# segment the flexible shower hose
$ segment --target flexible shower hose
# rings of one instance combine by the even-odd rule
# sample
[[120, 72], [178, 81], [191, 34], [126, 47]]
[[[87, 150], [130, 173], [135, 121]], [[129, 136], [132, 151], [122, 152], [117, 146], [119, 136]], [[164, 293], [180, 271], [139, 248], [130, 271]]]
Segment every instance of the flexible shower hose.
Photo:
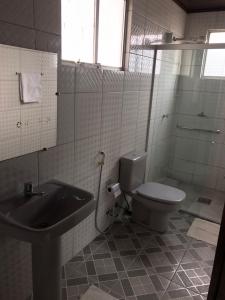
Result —
[[102, 176], [103, 167], [105, 162], [105, 156], [106, 156], [104, 152], [102, 151], [98, 153], [102, 156], [101, 162], [100, 160], [98, 163], [100, 167], [99, 179], [98, 186], [97, 197], [96, 202], [95, 219], [95, 227], [97, 231], [101, 234], [104, 234], [108, 232], [111, 228], [113, 224], [110, 226], [105, 230], [101, 230], [98, 225], [98, 213], [99, 209], [100, 195], [101, 188]]

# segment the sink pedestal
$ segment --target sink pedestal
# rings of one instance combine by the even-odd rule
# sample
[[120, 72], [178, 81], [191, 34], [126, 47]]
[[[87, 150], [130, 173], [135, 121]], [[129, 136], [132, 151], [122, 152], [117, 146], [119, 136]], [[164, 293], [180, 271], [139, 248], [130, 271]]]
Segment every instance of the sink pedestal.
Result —
[[60, 237], [41, 244], [32, 244], [32, 261], [33, 283], [33, 300], [61, 300], [61, 241]]

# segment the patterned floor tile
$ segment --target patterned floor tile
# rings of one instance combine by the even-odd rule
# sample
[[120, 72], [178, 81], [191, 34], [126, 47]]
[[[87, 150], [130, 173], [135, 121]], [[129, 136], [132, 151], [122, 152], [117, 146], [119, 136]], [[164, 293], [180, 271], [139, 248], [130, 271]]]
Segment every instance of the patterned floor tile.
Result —
[[196, 262], [189, 262], [181, 263], [172, 281], [193, 290], [194, 291], [203, 295], [207, 296], [209, 286], [211, 277], [212, 269], [212, 267], [205, 263], [200, 261], [199, 262], [195, 261]]
[[173, 282], [183, 286], [203, 295], [207, 296], [209, 286], [210, 282], [210, 277], [211, 269], [207, 266], [201, 266], [201, 263], [194, 262], [196, 263], [190, 263], [182, 264], [177, 271], [172, 281]]
[[164, 249], [157, 247], [159, 248], [148, 248], [146, 249], [139, 255], [140, 261], [148, 271], [149, 273], [158, 274], [170, 280], [174, 274], [178, 267], [185, 253], [185, 250], [172, 250], [168, 248], [162, 248]]
[[171, 216], [169, 222], [169, 227], [170, 231], [174, 232], [178, 232], [185, 233], [187, 232], [189, 228], [192, 223], [193, 219], [192, 217], [187, 217], [186, 214], [176, 213]]
[[213, 263], [215, 255], [215, 247], [203, 242], [195, 240], [192, 240], [191, 244], [189, 248], [186, 252], [176, 273], [173, 278], [172, 282], [182, 285], [202, 295], [207, 296], [209, 286], [210, 282]]
[[182, 263], [197, 262], [199, 262], [200, 261], [212, 266], [213, 264], [214, 259], [215, 255], [215, 247], [214, 249], [211, 245], [201, 242], [195, 242], [197, 243], [192, 243], [192, 244], [186, 252], [185, 255], [182, 260]]
[[109, 290], [108, 292], [113, 296], [119, 299], [157, 299], [161, 299], [162, 295], [164, 294], [166, 289], [169, 285], [169, 281], [164, 278], [160, 277], [156, 275], [149, 276], [145, 273], [137, 272], [129, 275], [132, 275], [128, 278], [127, 278], [104, 282], [104, 286], [106, 286]]
[[137, 238], [139, 245], [140, 243], [141, 249], [143, 249], [153, 247], [158, 247], [160, 246], [157, 240], [155, 237], [157, 234], [154, 232], [139, 232], [137, 233], [136, 234], [136, 240]]
[[186, 249], [188, 246], [190, 242], [190, 239], [185, 235], [181, 233], [166, 233], [162, 234], [159, 234], [155, 235], [155, 238], [158, 243], [162, 248], [166, 248], [166, 247], [172, 250], [179, 250]]
[[86, 292], [90, 285], [88, 284], [82, 284], [84, 285], [72, 286], [68, 286], [67, 291], [68, 298], [70, 299], [70, 297], [77, 297], [79, 300], [78, 296], [79, 297]]
[[186, 237], [186, 233], [194, 218], [184, 213], [175, 213], [170, 218], [169, 229], [166, 233], [162, 234], [155, 232], [134, 223], [124, 224], [118, 223], [112, 226], [108, 233], [100, 236], [93, 241], [64, 266], [62, 270], [62, 286], [63, 300], [78, 300], [91, 284], [94, 284], [108, 293], [120, 300], [165, 300], [169, 299], [196, 300], [205, 300], [207, 295], [215, 253], [215, 247], [200, 241]]
[[65, 271], [66, 279], [70, 279], [77, 278], [81, 277], [81, 274], [85, 274], [87, 273], [86, 271], [85, 262], [70, 262], [65, 265]]
[[99, 275], [107, 274], [116, 273], [117, 271], [113, 258], [107, 258], [103, 259], [96, 260], [92, 263], [94, 263], [94, 267], [96, 271], [96, 274]]
[[136, 241], [136, 244], [134, 239], [129, 237], [128, 235], [118, 235], [114, 236], [113, 240], [115, 244], [117, 251], [138, 250], [142, 247], [138, 244], [138, 241]]
[[206, 299], [202, 296], [190, 290], [176, 284], [172, 283], [169, 286], [169, 287], [166, 292], [162, 298], [162, 300], [169, 300], [173, 299], [178, 300], [204, 300]]

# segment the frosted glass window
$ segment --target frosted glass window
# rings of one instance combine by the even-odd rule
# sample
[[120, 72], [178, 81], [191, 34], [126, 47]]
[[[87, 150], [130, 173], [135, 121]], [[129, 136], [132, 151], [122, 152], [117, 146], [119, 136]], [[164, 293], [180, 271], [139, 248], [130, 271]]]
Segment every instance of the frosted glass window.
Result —
[[77, 62], [79, 61], [89, 63], [94, 63], [94, 40], [95, 32], [94, 34], [95, 20], [95, 1], [91, 0], [61, 0], [62, 14], [62, 59], [69, 60]]
[[[207, 49], [205, 53], [205, 57], [203, 75], [205, 77], [225, 77], [225, 49]], [[211, 43], [225, 43], [225, 32], [219, 31], [217, 32], [210, 32], [208, 42]]]
[[115, 67], [121, 67], [122, 65], [123, 42], [124, 32], [124, 26], [125, 4], [125, 0], [100, 0], [99, 11], [99, 32], [98, 39], [99, 37], [98, 44], [98, 63], [101, 63], [103, 65]]
[[106, 66], [117, 67], [122, 67], [124, 33], [125, 8], [126, 0], [61, 0], [62, 14], [62, 59], [70, 61], [90, 63], [99, 63]]

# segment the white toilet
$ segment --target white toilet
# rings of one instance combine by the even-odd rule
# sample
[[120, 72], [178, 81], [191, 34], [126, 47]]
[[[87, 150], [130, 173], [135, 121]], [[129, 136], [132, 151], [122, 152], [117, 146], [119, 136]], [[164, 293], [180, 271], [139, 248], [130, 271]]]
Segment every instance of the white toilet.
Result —
[[144, 183], [146, 163], [146, 154], [140, 155], [130, 153], [120, 158], [120, 184], [122, 191], [132, 197], [132, 218], [135, 222], [143, 224], [153, 230], [164, 232], [168, 229], [168, 220], [169, 214], [179, 209], [181, 202], [185, 199], [186, 195], [182, 190], [159, 183], [153, 182]]

